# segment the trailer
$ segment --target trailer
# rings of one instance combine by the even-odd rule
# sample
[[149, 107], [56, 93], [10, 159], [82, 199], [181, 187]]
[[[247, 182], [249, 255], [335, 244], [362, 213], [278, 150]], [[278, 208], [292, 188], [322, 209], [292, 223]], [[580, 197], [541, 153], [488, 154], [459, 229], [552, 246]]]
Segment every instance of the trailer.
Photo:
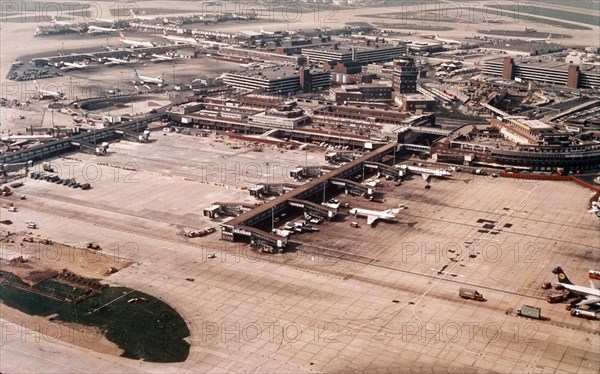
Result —
[[539, 308], [526, 305], [524, 305], [519, 309], [517, 310], [517, 314], [520, 316], [536, 319], [541, 319], [541, 309]]
[[477, 291], [473, 289], [464, 288], [460, 288], [459, 291], [459, 296], [466, 299], [470, 299], [478, 301], [483, 301], [485, 300], [481, 294]]

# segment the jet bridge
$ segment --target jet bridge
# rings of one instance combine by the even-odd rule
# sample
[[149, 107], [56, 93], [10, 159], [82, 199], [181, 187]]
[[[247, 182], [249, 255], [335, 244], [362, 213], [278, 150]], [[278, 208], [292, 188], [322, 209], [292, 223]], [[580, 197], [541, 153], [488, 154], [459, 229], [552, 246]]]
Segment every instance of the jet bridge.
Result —
[[147, 142], [149, 137], [150, 131], [146, 130], [142, 133], [138, 133], [124, 129], [116, 129], [115, 132], [116, 134], [121, 135], [123, 139], [130, 141], [143, 143]]
[[87, 142], [83, 140], [79, 140], [75, 141], [71, 141], [70, 144], [79, 148], [80, 152], [98, 155], [105, 154], [108, 147], [108, 143], [104, 142], [99, 145], [95, 145], [91, 143]]
[[334, 218], [337, 213], [337, 209], [332, 208], [327, 206], [317, 204], [313, 202], [305, 200], [293, 198], [290, 198], [288, 201], [289, 206], [300, 208], [304, 209], [304, 211], [312, 216], [330, 220]]
[[392, 166], [377, 162], [369, 161], [365, 161], [364, 164], [365, 168], [372, 169], [374, 169], [380, 172], [381, 174], [395, 178], [397, 178], [401, 176], [401, 174], [398, 169]]
[[330, 181], [332, 185], [338, 186], [344, 188], [346, 194], [360, 195], [373, 195], [374, 189], [356, 182], [350, 180], [339, 178], [331, 178]]

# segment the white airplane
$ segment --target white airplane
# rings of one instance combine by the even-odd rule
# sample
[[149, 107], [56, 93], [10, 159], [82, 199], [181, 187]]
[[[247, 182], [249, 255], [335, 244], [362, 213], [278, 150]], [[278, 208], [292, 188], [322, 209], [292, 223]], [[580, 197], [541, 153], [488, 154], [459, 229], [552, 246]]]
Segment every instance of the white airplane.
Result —
[[59, 87], [59, 91], [55, 91], [43, 90], [39, 88], [39, 86], [35, 80], [34, 79], [34, 84], [40, 98], [40, 99], [49, 98], [57, 99], [61, 99], [65, 96], [64, 95], [60, 90], [60, 88]]
[[600, 271], [591, 270], [589, 271], [590, 283], [590, 287], [581, 286], [573, 284], [568, 278], [561, 267], [557, 267], [551, 272], [558, 275], [558, 283], [568, 290], [575, 294], [585, 297], [586, 299], [576, 304], [576, 306], [595, 304], [600, 303], [600, 290], [598, 282], [600, 279]]
[[551, 34], [550, 34], [545, 38], [531, 38], [525, 40], [528, 42], [540, 42], [551, 43]]
[[401, 176], [408, 172], [419, 174], [423, 177], [424, 181], [427, 182], [431, 176], [443, 178], [452, 176], [452, 168], [442, 169], [433, 169], [424, 167], [408, 165], [400, 165], [396, 166], [401, 170]]
[[264, 27], [260, 27], [260, 33], [264, 35], [275, 35], [276, 33], [277, 32], [267, 31], [262, 28]]
[[156, 20], [157, 18], [158, 17], [148, 16], [142, 16], [136, 15], [132, 8], [131, 10], [130, 8], [130, 15], [133, 19], [138, 20]]
[[367, 217], [367, 224], [372, 225], [375, 221], [379, 219], [386, 220], [393, 220], [399, 212], [401, 210], [407, 208], [404, 206], [400, 206], [399, 208], [384, 210], [386, 211], [377, 211], [358, 208], [353, 208], [349, 210], [349, 214], [353, 214], [356, 216]]
[[231, 45], [228, 43], [218, 42], [201, 39], [202, 40], [197, 40], [197, 43], [204, 45], [222, 47], [226, 47]]
[[65, 26], [67, 26], [75, 24], [75, 22], [62, 21], [58, 21], [55, 16], [52, 16], [51, 19], [51, 23], [58, 25]]
[[120, 40], [123, 44], [130, 45], [134, 47], [154, 47], [155, 43], [148, 41], [129, 39], [125, 37], [122, 31], [119, 31], [120, 39]]
[[161, 88], [164, 83], [164, 79], [162, 76], [154, 78], [152, 77], [148, 77], [139, 75], [139, 74], [135, 68], [134, 69], [135, 77], [137, 81], [134, 81], [134, 83], [138, 83], [144, 85], [148, 83], [157, 84]]
[[196, 39], [189, 37], [181, 37], [167, 34], [166, 30], [163, 30], [163, 38], [164, 38], [175, 43], [176, 44], [198, 44], [198, 42]]
[[449, 45], [453, 44], [462, 45], [462, 42], [456, 40], [441, 38], [436, 34], [435, 33], [434, 39], [440, 41], [444, 44], [449, 44]]
[[65, 62], [61, 63], [65, 66], [61, 67], [61, 70], [66, 70], [66, 71], [70, 70], [79, 69], [84, 69], [89, 67], [89, 61], [85, 60], [80, 63]]
[[502, 23], [503, 21], [502, 19], [488, 18], [484, 18], [483, 22], [486, 23]]
[[114, 65], [127, 64], [137, 62], [133, 60], [125, 60], [116, 58], [112, 58], [108, 57], [106, 58], [107, 62], [105, 62], [105, 65]]
[[152, 54], [153, 59], [149, 60], [152, 62], [158, 62], [171, 61], [175, 60], [175, 57], [166, 55]]
[[117, 29], [113, 28], [114, 25], [109, 28], [105, 27], [90, 25], [87, 32], [89, 34], [108, 33], [114, 32], [118, 32], [122, 31], [121, 29]]
[[240, 64], [240, 67], [242, 68], [253, 69], [261, 67], [259, 66], [261, 65], [255, 62], [251, 62], [249, 63]]

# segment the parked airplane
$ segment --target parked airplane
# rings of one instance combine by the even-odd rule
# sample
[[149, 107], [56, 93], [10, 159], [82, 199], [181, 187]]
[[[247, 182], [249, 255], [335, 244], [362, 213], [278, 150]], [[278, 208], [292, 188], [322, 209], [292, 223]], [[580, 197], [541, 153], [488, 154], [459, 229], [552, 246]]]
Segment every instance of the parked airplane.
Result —
[[436, 34], [435, 33], [434, 39], [440, 41], [444, 44], [449, 44], [449, 45], [453, 44], [462, 45], [462, 42], [456, 40], [441, 38]]
[[262, 28], [264, 27], [260, 27], [260, 33], [264, 35], [275, 35], [276, 33], [277, 32], [267, 31]]
[[110, 27], [111, 28], [96, 26], [92, 25], [88, 26], [88, 31], [86, 32], [90, 34], [107, 33], [123, 31], [121, 29], [117, 29], [113, 28], [114, 24]]
[[139, 75], [139, 74], [135, 68], [134, 69], [135, 77], [137, 81], [134, 81], [134, 83], [138, 83], [144, 85], [148, 83], [156, 84], [160, 87], [163, 86], [164, 82], [164, 78], [162, 76], [154, 78]]
[[175, 57], [166, 55], [152, 54], [153, 59], [149, 60], [152, 62], [157, 62], [172, 61], [176, 58]]
[[63, 66], [62, 68], [61, 66], [61, 70], [65, 70], [65, 71], [77, 69], [84, 69], [89, 67], [89, 60], [85, 60], [80, 63], [64, 62], [62, 62]]
[[198, 41], [196, 42], [202, 45], [214, 46], [221, 47], [226, 47], [230, 45], [229, 43], [218, 42], [206, 40], [205, 39], [196, 40]]
[[164, 38], [175, 43], [176, 44], [198, 44], [198, 42], [196, 39], [189, 37], [182, 37], [178, 36], [170, 35], [165, 31], [167, 30], [163, 30], [163, 38]]
[[528, 42], [541, 42], [550, 43], [551, 41], [551, 34], [550, 34], [545, 38], [531, 38], [525, 40]]
[[61, 99], [65, 96], [64, 95], [59, 89], [59, 91], [41, 90], [39, 86], [35, 80], [34, 79], [34, 84], [37, 91], [40, 99], [49, 98], [57, 99]]
[[58, 21], [55, 16], [52, 16], [51, 19], [51, 23], [58, 25], [64, 26], [68, 26], [73, 25], [76, 23], [74, 22], [62, 21]]
[[117, 65], [133, 63], [136, 62], [133, 60], [125, 60], [116, 58], [112, 58], [108, 57], [106, 59], [105, 65]]
[[486, 18], [482, 21], [485, 23], [502, 23], [503, 21], [502, 19], [490, 18]]
[[408, 172], [419, 174], [423, 177], [424, 181], [427, 182], [431, 176], [443, 178], [452, 176], [452, 168], [444, 169], [435, 169], [418, 166], [406, 165], [400, 165], [396, 167], [398, 167], [401, 171], [401, 176]]
[[557, 267], [551, 272], [558, 275], [558, 284], [562, 285], [566, 289], [585, 298], [586, 299], [576, 304], [576, 306], [595, 304], [600, 303], [600, 291], [597, 280], [600, 279], [600, 271], [589, 270], [590, 283], [590, 287], [581, 286], [573, 284], [568, 278], [561, 267]]
[[136, 47], [154, 47], [155, 43], [148, 41], [129, 39], [125, 37], [122, 31], [119, 31], [120, 39], [120, 40], [123, 44], [130, 45]]
[[136, 15], [132, 8], [131, 10], [130, 8], [130, 15], [133, 19], [138, 20], [156, 20], [157, 18], [158, 17], [148, 16], [144, 16]]
[[372, 225], [375, 221], [379, 219], [386, 220], [393, 220], [399, 212], [401, 210], [407, 208], [404, 206], [400, 206], [399, 208], [384, 210], [386, 211], [377, 211], [358, 208], [353, 208], [349, 210], [349, 214], [353, 214], [356, 216], [367, 217], [367, 224]]

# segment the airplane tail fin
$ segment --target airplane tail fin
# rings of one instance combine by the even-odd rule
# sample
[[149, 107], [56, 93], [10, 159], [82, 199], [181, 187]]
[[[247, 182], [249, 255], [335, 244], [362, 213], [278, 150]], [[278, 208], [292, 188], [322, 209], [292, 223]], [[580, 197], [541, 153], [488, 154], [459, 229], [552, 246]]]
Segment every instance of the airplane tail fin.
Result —
[[52, 16], [51, 19], [52, 24], [53, 23], [57, 23], [57, 20], [55, 16]]
[[552, 273], [557, 274], [559, 283], [569, 284], [573, 284], [568, 278], [561, 267], [556, 267], [552, 272]]
[[125, 37], [122, 31], [119, 31], [120, 39], [125, 39]]
[[41, 90], [39, 88], [39, 86], [36, 80], [34, 80], [34, 84], [37, 91]]
[[130, 9], [130, 16], [134, 18], [137, 18], [137, 16], [133, 10], [134, 9]]
[[168, 35], [166, 30], [164, 28], [163, 30], [163, 35], [167, 36]]

